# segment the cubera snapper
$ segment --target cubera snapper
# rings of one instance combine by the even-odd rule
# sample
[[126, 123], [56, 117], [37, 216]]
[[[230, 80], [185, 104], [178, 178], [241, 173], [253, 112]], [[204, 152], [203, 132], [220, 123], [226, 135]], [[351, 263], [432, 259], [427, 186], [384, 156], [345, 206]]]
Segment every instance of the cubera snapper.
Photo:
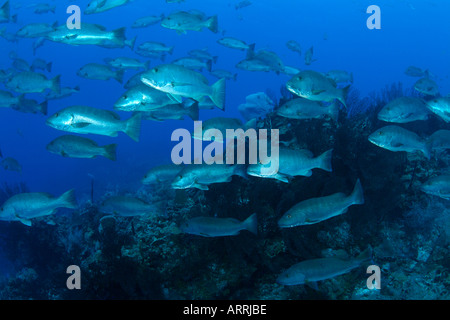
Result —
[[75, 209], [77, 206], [74, 191], [70, 190], [56, 198], [47, 193], [23, 193], [17, 194], [9, 198], [0, 208], [0, 220], [13, 221], [19, 221], [28, 226], [31, 226], [31, 219], [45, 216], [53, 214], [58, 208], [64, 208]]
[[116, 137], [119, 131], [124, 132], [134, 140], [139, 141], [140, 128], [141, 124], [141, 115], [137, 114], [125, 121], [121, 121], [119, 116], [115, 113], [111, 111], [84, 106], [71, 106], [57, 112], [49, 118], [47, 119], [46, 124], [58, 130], [75, 133], [84, 134], [95, 134], [104, 135], [112, 137]]
[[89, 14], [100, 13], [111, 9], [120, 6], [124, 5], [132, 1], [133, 0], [92, 0], [88, 3], [87, 7], [84, 12], [85, 14]]
[[197, 12], [193, 12], [179, 11], [174, 13], [173, 13], [166, 17], [161, 21], [161, 26], [169, 29], [176, 30], [178, 33], [183, 34], [190, 30], [195, 31], [200, 31], [204, 28], [208, 28], [211, 32], [218, 33], [218, 20], [216, 15], [205, 19], [204, 14]]
[[19, 93], [41, 93], [48, 89], [53, 91], [59, 93], [61, 89], [60, 84], [60, 75], [55, 76], [53, 79], [49, 79], [44, 75], [40, 73], [36, 73], [31, 71], [26, 71], [13, 75], [7, 82], [5, 86], [12, 90]]
[[243, 230], [247, 230], [256, 235], [257, 233], [257, 215], [254, 213], [244, 221], [240, 221], [236, 219], [232, 218], [199, 217], [197, 217], [190, 219], [185, 223], [180, 226], [180, 230], [185, 233], [207, 237], [236, 236]]
[[430, 178], [421, 185], [420, 190], [428, 194], [438, 196], [444, 199], [449, 200], [450, 200], [450, 174], [446, 173], [448, 174], [444, 174]]
[[55, 139], [49, 143], [46, 147], [49, 152], [60, 155], [64, 157], [77, 158], [95, 158], [98, 156], [102, 156], [114, 161], [116, 160], [116, 152], [117, 144], [111, 144], [103, 146], [99, 146], [96, 142], [90, 139], [82, 137], [71, 135], [64, 135]]
[[426, 102], [427, 104], [428, 109], [439, 117], [446, 122], [450, 122], [450, 98], [449, 96], [447, 97], [441, 97], [430, 100]]
[[364, 204], [364, 199], [363, 190], [360, 181], [358, 179], [351, 194], [347, 196], [343, 193], [336, 193], [328, 196], [312, 198], [308, 199], [296, 204], [283, 215], [278, 222], [279, 228], [287, 228], [306, 225], [315, 224], [320, 222], [342, 214], [346, 212], [351, 205]]
[[155, 213], [159, 213], [160, 211], [156, 205], [148, 203], [138, 198], [130, 196], [125, 196], [119, 195], [117, 196], [113, 196], [103, 201], [99, 208], [100, 211], [104, 213], [127, 217], [134, 216], [150, 215]]
[[275, 110], [276, 114], [286, 118], [295, 119], [315, 119], [328, 117], [335, 121], [337, 121], [339, 113], [339, 106], [334, 102], [330, 103], [328, 106], [324, 105], [317, 101], [313, 101], [303, 98], [299, 97], [288, 101]]
[[338, 256], [306, 260], [292, 266], [278, 276], [277, 283], [284, 285], [291, 285], [310, 284], [315, 282], [333, 278], [340, 275], [347, 273], [358, 267], [363, 263], [372, 259], [372, 249], [369, 247], [355, 258], [345, 259]]
[[350, 85], [342, 89], [336, 87], [335, 83], [319, 72], [309, 70], [305, 70], [291, 78], [286, 84], [287, 89], [291, 92], [306, 99], [316, 101], [331, 102], [335, 99], [339, 100], [347, 108], [345, 101]]
[[427, 159], [430, 159], [430, 146], [428, 142], [424, 139], [420, 137], [415, 133], [401, 127], [394, 125], [390, 125], [384, 127], [377, 130], [373, 133], [369, 135], [368, 140], [372, 143], [380, 147], [392, 151], [397, 152], [399, 151], [414, 152], [421, 151]]
[[168, 182], [172, 182], [179, 173], [183, 168], [183, 165], [176, 165], [172, 163], [170, 164], [165, 164], [156, 166], [150, 169], [144, 176], [141, 181], [143, 184], [147, 185]]
[[202, 101], [202, 98], [206, 96], [210, 98], [218, 108], [225, 110], [225, 80], [223, 77], [210, 87], [207, 78], [200, 73], [189, 69], [185, 67], [173, 64], [162, 64], [146, 72], [141, 75], [141, 81], [145, 84], [161, 91], [168, 93], [176, 102], [181, 103], [183, 97], [188, 97], [198, 101]]
[[77, 75], [84, 78], [88, 79], [99, 80], [108, 80], [112, 78], [120, 83], [124, 82], [123, 81], [124, 70], [120, 69], [121, 70], [114, 70], [109, 66], [96, 63], [88, 63], [82, 67], [77, 71]]
[[406, 123], [414, 121], [423, 120], [427, 120], [430, 114], [426, 104], [422, 99], [413, 97], [400, 97], [390, 102], [382, 108], [378, 114], [378, 119], [384, 121], [388, 122], [401, 123]]
[[129, 89], [116, 101], [114, 105], [114, 109], [122, 111], [134, 112], [135, 111], [151, 111], [166, 106], [175, 102], [167, 96], [167, 94], [161, 91], [141, 83]]

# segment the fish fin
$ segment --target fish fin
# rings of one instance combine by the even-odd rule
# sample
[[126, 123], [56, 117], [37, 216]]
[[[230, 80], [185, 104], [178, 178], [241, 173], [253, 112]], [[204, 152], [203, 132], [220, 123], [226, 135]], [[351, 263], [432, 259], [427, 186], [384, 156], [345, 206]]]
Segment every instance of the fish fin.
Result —
[[210, 97], [214, 104], [220, 109], [224, 111], [225, 111], [225, 95], [226, 97], [225, 84], [226, 86], [225, 78], [223, 78], [219, 80], [212, 86], [212, 93]]
[[110, 144], [103, 147], [104, 149], [104, 156], [109, 159], [113, 161], [116, 161], [116, 152], [117, 144]]
[[324, 90], [313, 90], [311, 93], [314, 95], [318, 95], [326, 91]]
[[328, 111], [328, 113], [331, 119], [337, 123], [338, 122], [339, 112], [339, 107], [337, 102], [335, 101], [333, 101], [330, 105]]
[[210, 73], [212, 70], [212, 60], [208, 60], [207, 62], [206, 60], [206, 64], [207, 68], [206, 68]]
[[131, 118], [126, 121], [126, 127], [124, 132], [134, 140], [137, 142], [139, 141], [140, 132], [141, 124], [141, 115], [142, 114], [138, 113], [134, 115]]
[[90, 123], [86, 122], [78, 122], [80, 123], [75, 123], [71, 125], [72, 127], [77, 128], [84, 128], [90, 125]]
[[130, 47], [131, 50], [134, 50], [134, 47], [137, 36], [134, 37], [134, 38], [127, 40], [124, 41], [124, 44], [129, 47]]
[[358, 179], [355, 184], [352, 194], [351, 193], [352, 204], [364, 204], [364, 196], [362, 187], [359, 179]]
[[118, 69], [114, 78], [121, 84], [123, 83], [123, 78], [125, 70], [124, 69], [120, 69], [119, 71]]
[[39, 105], [40, 112], [44, 115], [47, 115], [48, 109], [48, 102], [47, 100], [43, 102]]
[[52, 62], [50, 62], [46, 65], [46, 69], [48, 73], [49, 72], [50, 73], [52, 69]]
[[[199, 117], [199, 112], [198, 101], [196, 101], [191, 99], [187, 99], [183, 102], [182, 103], [183, 107], [188, 107], [189, 111], [188, 112], [188, 116], [194, 121], [198, 121]], [[186, 103], [187, 102], [189, 103]]]
[[173, 101], [178, 103], [182, 103], [182, 97], [178, 95], [174, 95], [169, 93], [167, 93], [167, 96]]
[[75, 195], [74, 189], [72, 189], [62, 194], [58, 199], [58, 203], [65, 208], [74, 209], [77, 207], [77, 203]]
[[60, 79], [60, 75], [56, 75], [51, 81], [51, 90], [58, 93], [59, 95], [61, 92]]
[[332, 167], [331, 163], [332, 157], [332, 153], [333, 149], [331, 149], [326, 151], [318, 157], [319, 164], [319, 168], [328, 172], [332, 172]]
[[346, 110], [347, 108], [346, 101], [351, 85], [349, 85], [341, 89], [341, 95], [338, 99], [344, 106]]
[[23, 224], [30, 227], [32, 226], [32, 224], [31, 220], [27, 219], [21, 218], [18, 217], [19, 221]]
[[207, 28], [213, 32], [213, 33], [217, 33], [218, 31], [218, 19], [217, 15], [215, 15], [211, 17], [207, 20]]
[[209, 187], [206, 185], [201, 184], [197, 183], [195, 183], [191, 186], [193, 187], [201, 190], [207, 191], [205, 190], [209, 190]]
[[246, 219], [243, 223], [245, 227], [245, 229], [251, 232], [256, 235], [257, 235], [258, 232], [257, 217], [256, 213], [254, 213]]
[[288, 178], [289, 177], [283, 174], [278, 173], [273, 177], [276, 179], [283, 182], [288, 183], [290, 182], [290, 179]]
[[369, 245], [365, 250], [358, 255], [357, 259], [361, 261], [361, 262], [371, 260], [373, 259], [373, 251], [371, 246]]
[[318, 282], [312, 281], [305, 281], [305, 284], [312, 289], [316, 291], [320, 291], [319, 290], [317, 283]]
[[69, 153], [68, 155], [65, 151], [62, 150], [60, 154], [61, 154], [61, 156], [65, 157], [69, 157]]
[[118, 39], [123, 39], [125, 42], [125, 32], [126, 28], [124, 27], [122, 27], [112, 31], [113, 32], [113, 36]]

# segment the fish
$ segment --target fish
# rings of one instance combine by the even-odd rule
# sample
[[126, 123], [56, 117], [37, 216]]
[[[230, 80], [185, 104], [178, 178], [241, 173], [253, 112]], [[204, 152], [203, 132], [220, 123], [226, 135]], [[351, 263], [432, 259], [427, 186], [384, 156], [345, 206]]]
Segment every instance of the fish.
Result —
[[302, 52], [301, 46], [297, 41], [293, 40], [290, 40], [286, 42], [286, 44], [287, 48], [294, 52], [297, 52], [300, 56]]
[[248, 121], [252, 119], [263, 118], [267, 115], [267, 113], [271, 112], [275, 105], [274, 101], [264, 92], [259, 92], [246, 96], [246, 103], [238, 105], [238, 110], [244, 119]]
[[358, 267], [363, 263], [372, 259], [372, 250], [370, 246], [355, 258], [345, 258], [338, 256], [327, 257], [307, 260], [305, 260], [292, 266], [280, 274], [277, 278], [276, 283], [284, 285], [296, 285], [309, 284], [333, 278], [340, 275], [345, 274]]
[[433, 96], [438, 96], [439, 94], [439, 90], [438, 86], [435, 81], [427, 77], [418, 80], [414, 85], [414, 89], [419, 92], [426, 95]]
[[114, 70], [109, 66], [96, 63], [88, 63], [82, 67], [77, 71], [77, 75], [84, 78], [88, 79], [97, 80], [104, 80], [115, 79], [118, 83], [123, 83], [123, 79], [124, 71], [123, 69], [118, 70]]
[[257, 235], [257, 216], [255, 212], [244, 221], [240, 221], [234, 218], [227, 218], [205, 217], [206, 216], [192, 218], [183, 224], [179, 228], [183, 233], [207, 237], [237, 236], [242, 230], [247, 230], [256, 235]]
[[26, 72], [31, 71], [31, 69], [28, 63], [28, 62], [23, 59], [19, 58], [15, 58], [13, 62], [13, 67], [19, 71]]
[[411, 77], [428, 77], [428, 70], [424, 71], [420, 68], [414, 66], [410, 66], [405, 70], [404, 74]]
[[316, 59], [313, 59], [313, 49], [314, 51], [313, 47], [311, 47], [305, 52], [305, 56], [304, 59], [305, 65], [311, 65], [312, 62], [316, 61]]
[[198, 164], [185, 165], [172, 182], [171, 185], [173, 189], [181, 189], [196, 188], [202, 190], [209, 190], [209, 184], [230, 182], [235, 174], [236, 175], [246, 178], [247, 177], [245, 165], [231, 165], [214, 163], [209, 165], [204, 163]]
[[291, 78], [286, 84], [286, 88], [291, 92], [296, 95], [309, 100], [316, 101], [331, 102], [335, 99], [339, 100], [344, 106], [346, 109], [346, 97], [350, 86], [341, 89], [336, 87], [334, 82], [325, 77], [324, 75], [318, 72], [310, 70], [305, 70]]
[[149, 64], [150, 62], [148, 61], [144, 63], [140, 61], [137, 59], [126, 57], [119, 57], [114, 59], [110, 58], [105, 58], [104, 61], [110, 65], [112, 67], [119, 69], [137, 69], [135, 70], [143, 69], [145, 70], [149, 68]]
[[116, 101], [114, 105], [114, 109], [118, 110], [131, 112], [138, 111], [151, 111], [165, 106], [170, 104], [174, 104], [174, 101], [168, 97], [166, 93], [148, 86], [140, 82], [141, 83], [129, 89]]
[[40, 3], [34, 6], [34, 8], [35, 8], [33, 12], [37, 14], [43, 14], [48, 13], [50, 12], [55, 13], [56, 6], [51, 6], [50, 4], [46, 3]]
[[202, 49], [198, 49], [190, 50], [188, 53], [189, 56], [194, 57], [201, 60], [207, 61], [211, 61], [211, 63], [217, 63], [218, 57], [219, 56], [214, 56], [208, 52], [206, 48]]
[[280, 72], [291, 76], [297, 75], [301, 70], [295, 67], [285, 65], [283, 71]]
[[332, 80], [336, 83], [353, 83], [353, 73], [342, 70], [330, 70], [330, 71], [326, 73], [326, 77]]
[[46, 62], [46, 61], [42, 59], [36, 58], [33, 62], [30, 68], [32, 72], [33, 71], [38, 70], [42, 70], [46, 71], [50, 73], [52, 69], [52, 62]]
[[44, 101], [40, 103], [33, 99], [30, 99], [22, 98], [19, 103], [11, 107], [15, 110], [24, 113], [40, 114], [47, 115], [48, 107], [48, 101], [44, 100]]
[[332, 173], [332, 167], [331, 163], [332, 157], [332, 149], [326, 151], [317, 157], [314, 157], [311, 151], [304, 149], [299, 150], [280, 147], [278, 157], [278, 170], [274, 172], [274, 167], [270, 164], [264, 164], [260, 163], [254, 164], [250, 164], [247, 169], [247, 174], [251, 176], [276, 179], [285, 183], [289, 183], [292, 178], [296, 176], [311, 176], [313, 169], [318, 168]]
[[360, 205], [364, 204], [364, 199], [363, 190], [359, 179], [358, 179], [351, 194], [347, 196], [343, 193], [339, 192], [328, 196], [311, 198], [298, 203], [291, 208], [279, 219], [278, 224], [279, 228], [288, 228], [319, 223], [336, 216], [346, 213], [349, 207], [353, 205]]
[[147, 185], [163, 183], [171, 183], [183, 168], [183, 166], [171, 163], [169, 164], [165, 164], [156, 166], [147, 171], [141, 181], [142, 184]]
[[17, 20], [17, 15], [10, 16], [10, 5], [9, 0], [7, 0], [0, 8], [0, 23], [16, 22]]
[[73, 93], [77, 93], [80, 92], [80, 87], [78, 86], [74, 86], [76, 87], [62, 87], [60, 93], [50, 92], [45, 96], [45, 99], [48, 100], [60, 99], [71, 96]]
[[[214, 129], [219, 130], [222, 134], [222, 138], [226, 136], [226, 129], [233, 130], [240, 129], [240, 128], [244, 129], [245, 127], [241, 120], [237, 118], [221, 117], [214, 117], [207, 120], [202, 121], [202, 125], [201, 136], [199, 136], [200, 133], [196, 126], [192, 134], [192, 138], [199, 140], [210, 141], [209, 137], [204, 136], [205, 132], [210, 129]], [[225, 142], [219, 137], [215, 137], [215, 141], [220, 142]]]
[[51, 215], [59, 208], [75, 209], [77, 206], [74, 190], [70, 190], [58, 197], [55, 197], [47, 193], [21, 193], [14, 195], [4, 202], [0, 209], [0, 220], [7, 221], [18, 221], [30, 227], [32, 224], [31, 220], [35, 218]]
[[140, 18], [134, 21], [133, 26], [132, 24], [131, 28], [143, 28], [148, 26], [153, 25], [160, 23], [165, 16], [164, 15], [164, 14], [159, 15], [161, 16], [148, 16]]
[[159, 42], [152, 41], [148, 41], [143, 43], [142, 43], [138, 46], [138, 50], [139, 50], [156, 53], [172, 54], [174, 49], [174, 46], [168, 46], [163, 43]]
[[116, 7], [122, 6], [132, 1], [133, 0], [91, 0], [88, 4], [86, 10], [85, 8], [84, 14], [92, 14], [104, 12], [108, 10], [112, 9]]
[[26, 72], [21, 72], [14, 75], [6, 82], [6, 87], [16, 92], [21, 93], [39, 93], [43, 92], [47, 89], [51, 90], [58, 93], [60, 92], [60, 75], [55, 76], [53, 79], [49, 79], [43, 74], [30, 71]]
[[450, 130], [438, 130], [428, 137], [427, 142], [430, 147], [432, 151], [439, 151], [443, 150], [450, 149]]
[[83, 45], [94, 45], [106, 48], [122, 48], [126, 46], [130, 47], [132, 49], [134, 48], [135, 38], [127, 40], [125, 36], [125, 29], [124, 27], [109, 31], [103, 26], [96, 24], [81, 23], [80, 29], [68, 29], [65, 24], [56, 27], [54, 31], [48, 33], [45, 37], [45, 39], [56, 42], [67, 44], [74, 46]]
[[119, 116], [115, 113], [111, 111], [85, 106], [70, 106], [57, 112], [47, 119], [46, 124], [49, 126], [58, 130], [75, 133], [84, 134], [93, 134], [104, 135], [112, 137], [116, 137], [119, 131], [122, 131], [135, 141], [139, 141], [139, 137], [141, 124], [141, 114], [136, 114], [127, 120], [121, 121]]
[[260, 72], [268, 72], [272, 70], [272, 68], [264, 62], [257, 59], [244, 59], [236, 64], [236, 68], [249, 71]]
[[211, 71], [212, 67], [212, 62], [211, 60], [205, 61], [192, 57], [183, 57], [172, 61], [172, 64], [180, 65], [190, 69], [192, 70], [196, 70], [201, 71], [204, 69], [208, 71]]
[[428, 194], [440, 197], [447, 200], [450, 200], [450, 174], [443, 174], [430, 178], [420, 185], [420, 190]]
[[210, 74], [217, 78], [223, 78], [236, 81], [237, 79], [237, 73], [234, 73], [234, 74], [229, 71], [221, 69], [217, 69], [210, 71]]
[[248, 6], [252, 5], [252, 2], [248, 0], [243, 0], [239, 2], [235, 5], [235, 8], [236, 10], [241, 9]]
[[162, 64], [146, 72], [141, 75], [141, 81], [145, 84], [161, 91], [168, 93], [176, 102], [181, 103], [183, 97], [191, 98], [197, 101], [201, 101], [202, 98], [206, 96], [210, 98], [219, 109], [225, 110], [225, 83], [226, 79], [222, 78], [210, 87], [206, 77], [199, 73], [185, 67], [173, 64]]
[[170, 120], [168, 119], [177, 120], [183, 120], [185, 115], [189, 116], [192, 120], [197, 121], [199, 118], [199, 111], [198, 102], [191, 99], [187, 99], [180, 103], [176, 103], [168, 104], [162, 107], [151, 110], [153, 111], [142, 112], [143, 115], [143, 119], [148, 120], [159, 121]]
[[291, 119], [316, 119], [321, 118], [328, 117], [337, 122], [339, 113], [339, 107], [334, 101], [327, 106], [319, 102], [310, 100], [303, 98], [299, 97], [288, 101], [276, 109], [275, 113], [280, 116]]
[[250, 44], [248, 44], [245, 42], [239, 39], [231, 37], [224, 37], [216, 41], [217, 43], [229, 48], [234, 49], [245, 51], [249, 50], [254, 51], [255, 45], [254, 43]]
[[368, 140], [372, 143], [382, 148], [395, 152], [403, 151], [410, 152], [415, 152], [420, 151], [428, 159], [430, 159], [430, 147], [426, 140], [418, 136], [416, 133], [395, 125], [388, 125], [377, 130], [368, 136]]
[[414, 97], [400, 97], [390, 102], [382, 108], [378, 114], [378, 119], [383, 121], [397, 123], [407, 123], [415, 121], [420, 121], [427, 120], [430, 115], [427, 105], [422, 99]]
[[63, 135], [53, 140], [47, 144], [46, 148], [49, 152], [60, 155], [64, 157], [77, 158], [95, 158], [98, 156], [102, 156], [113, 161], [117, 160], [116, 159], [116, 152], [117, 144], [111, 144], [103, 146], [99, 146], [96, 142], [90, 139], [82, 137], [71, 135]]
[[430, 100], [429, 99], [426, 103], [428, 109], [439, 117], [447, 123], [450, 122], [450, 97], [441, 97]]
[[16, 32], [16, 36], [26, 38], [31, 38], [44, 37], [50, 32], [54, 31], [57, 26], [57, 24], [50, 25], [46, 23], [31, 23], [24, 26]]
[[165, 28], [176, 30], [180, 34], [186, 34], [186, 31], [200, 31], [204, 28], [208, 29], [214, 33], [218, 33], [218, 22], [217, 15], [212, 16], [207, 18], [204, 17], [204, 14], [196, 12], [177, 11], [164, 18], [161, 22], [161, 26]]
[[99, 207], [99, 211], [103, 213], [111, 214], [117, 216], [127, 217], [149, 215], [153, 213], [160, 213], [160, 211], [155, 204], [151, 204], [146, 202], [141, 199], [135, 197], [119, 195], [110, 197], [103, 201]]
[[14, 171], [21, 173], [22, 171], [22, 167], [19, 162], [15, 159], [11, 157], [6, 157], [5, 159], [4, 157], [0, 163], [1, 165], [5, 170]]
[[278, 74], [284, 72], [285, 68], [284, 64], [276, 53], [272, 51], [266, 50], [258, 50], [256, 53], [251, 47], [248, 51], [247, 49], [247, 54], [246, 59], [251, 60], [256, 60], [269, 67], [270, 67], [270, 69]]
[[24, 95], [16, 96], [7, 91], [0, 90], [0, 107], [5, 108], [10, 108], [17, 105], [21, 104], [24, 98]]

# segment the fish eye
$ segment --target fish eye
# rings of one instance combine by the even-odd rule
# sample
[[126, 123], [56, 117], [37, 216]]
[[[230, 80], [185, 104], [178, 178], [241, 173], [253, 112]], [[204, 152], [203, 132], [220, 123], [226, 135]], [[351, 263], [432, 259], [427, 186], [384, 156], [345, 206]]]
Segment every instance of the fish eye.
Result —
[[381, 131], [379, 131], [378, 134], [381, 135], [384, 133]]
[[154, 72], [158, 72], [158, 68], [154, 68], [154, 70], [153, 68]]
[[56, 112], [55, 117], [58, 117], [59, 115], [59, 113], [57, 113]]
[[126, 95], [124, 95], [123, 98], [126, 99], [129, 97]]
[[292, 216], [289, 214], [288, 216], [287, 214], [287, 217], [289, 220]]

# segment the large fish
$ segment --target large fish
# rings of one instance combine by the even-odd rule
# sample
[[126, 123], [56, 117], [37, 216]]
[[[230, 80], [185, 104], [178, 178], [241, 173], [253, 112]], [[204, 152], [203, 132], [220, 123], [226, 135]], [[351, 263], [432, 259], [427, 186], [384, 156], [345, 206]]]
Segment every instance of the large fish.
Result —
[[113, 196], [103, 201], [100, 206], [99, 209], [101, 212], [111, 214], [118, 216], [122, 216], [126, 217], [135, 216], [149, 215], [156, 212], [160, 212], [156, 205], [148, 203], [138, 198], [130, 196], [125, 196], [119, 195], [117, 196]]
[[433, 151], [439, 151], [443, 150], [450, 149], [450, 130], [439, 130], [435, 132], [427, 139], [429, 145]]
[[450, 97], [441, 97], [426, 101], [428, 109], [438, 116], [447, 123], [450, 122]]
[[40, 93], [48, 89], [58, 93], [60, 92], [60, 75], [55, 76], [53, 79], [48, 79], [45, 75], [29, 71], [19, 73], [10, 78], [6, 84], [8, 88], [16, 92], [23, 93]]
[[175, 30], [181, 34], [185, 34], [189, 30], [196, 31], [200, 31], [204, 28], [207, 28], [216, 34], [218, 31], [218, 20], [216, 15], [205, 19], [204, 14], [197, 12], [193, 12], [179, 11], [169, 15], [161, 21], [161, 26], [170, 29]]
[[172, 182], [179, 173], [183, 168], [183, 166], [171, 163], [171, 164], [158, 165], [150, 169], [144, 176], [141, 181], [143, 184], [147, 185], [168, 182]]
[[242, 222], [236, 219], [232, 218], [199, 217], [197, 217], [190, 219], [185, 223], [180, 226], [180, 230], [185, 233], [207, 237], [236, 236], [243, 230], [247, 230], [256, 235], [257, 233], [257, 219], [256, 212]]
[[212, 100], [217, 107], [223, 110], [225, 109], [225, 79], [221, 79], [211, 86], [210, 87], [206, 77], [199, 73], [179, 65], [171, 64], [163, 64], [152, 69], [146, 72], [141, 75], [141, 81], [145, 84], [168, 94], [172, 97], [179, 103], [181, 103], [183, 97], [188, 97], [200, 102], [203, 97], [207, 96]]
[[82, 137], [70, 135], [64, 135], [55, 139], [49, 143], [46, 147], [48, 151], [53, 153], [58, 154], [64, 157], [79, 158], [95, 158], [98, 156], [103, 156], [111, 160], [116, 161], [116, 144], [111, 144], [103, 146], [99, 146], [96, 142], [90, 139]]
[[45, 216], [53, 214], [58, 208], [66, 208], [75, 209], [77, 206], [74, 191], [70, 190], [57, 198], [47, 193], [23, 193], [17, 194], [9, 198], [0, 208], [0, 220], [13, 221], [19, 221], [28, 226], [31, 226], [31, 219]]
[[378, 114], [378, 119], [384, 121], [388, 122], [401, 123], [406, 123], [419, 120], [427, 120], [430, 114], [427, 108], [426, 104], [422, 99], [413, 97], [400, 97], [390, 102], [382, 108]]
[[358, 178], [352, 193], [348, 197], [343, 193], [337, 193], [327, 196], [308, 199], [301, 202], [295, 205], [284, 214], [278, 222], [279, 228], [287, 228], [306, 225], [315, 224], [328, 219], [342, 214], [346, 212], [350, 206], [357, 204], [364, 204], [364, 199], [363, 190], [360, 182]]
[[318, 101], [331, 102], [335, 99], [339, 100], [346, 108], [346, 104], [345, 100], [349, 86], [342, 89], [337, 88], [334, 82], [322, 74], [321, 73], [309, 70], [305, 70], [296, 75], [287, 82], [286, 86], [289, 91], [301, 97], [314, 101]]
[[78, 76], [88, 79], [99, 80], [105, 80], [114, 79], [120, 83], [124, 82], [123, 81], [124, 69], [114, 70], [109, 66], [96, 63], [89, 63], [80, 68], [77, 72]]
[[284, 285], [295, 285], [306, 284], [333, 278], [340, 275], [347, 273], [358, 267], [364, 262], [370, 260], [372, 257], [372, 250], [370, 247], [362, 252], [358, 257], [349, 259], [337, 256], [307, 260], [303, 261], [292, 266], [278, 276], [277, 283]]
[[443, 175], [436, 176], [429, 179], [421, 185], [420, 189], [424, 192], [428, 194], [435, 195], [447, 200], [450, 200], [450, 174], [441, 174]]
[[337, 121], [339, 113], [339, 106], [334, 102], [330, 103], [330, 105], [326, 106], [317, 101], [313, 101], [299, 97], [288, 101], [281, 106], [276, 110], [276, 114], [290, 119], [312, 119], [323, 118], [328, 117], [335, 121]]
[[368, 137], [368, 140], [372, 143], [382, 148], [392, 151], [396, 152], [400, 151], [413, 152], [419, 151], [423, 153], [430, 160], [430, 147], [426, 140], [423, 139], [413, 132], [395, 125], [390, 125], [384, 127], [377, 130]]
[[118, 99], [114, 105], [114, 109], [118, 110], [131, 112], [138, 111], [151, 111], [165, 106], [174, 103], [174, 101], [168, 97], [166, 93], [148, 86], [141, 83], [136, 86], [129, 89]]
[[85, 14], [89, 14], [100, 13], [111, 9], [120, 6], [124, 5], [132, 1], [133, 0], [92, 0], [88, 3], [87, 7], [84, 12]]
[[115, 113], [111, 111], [84, 106], [71, 106], [57, 112], [49, 118], [47, 119], [46, 124], [56, 129], [68, 132], [83, 134], [95, 134], [104, 135], [112, 137], [116, 137], [119, 131], [124, 132], [134, 140], [139, 141], [140, 128], [141, 124], [141, 115], [137, 114], [125, 121], [121, 121], [119, 116]]
[[231, 37], [225, 37], [218, 40], [216, 42], [226, 47], [239, 50], [254, 50], [255, 44], [247, 44], [243, 41], [242, 40]]
[[289, 179], [295, 176], [312, 176], [312, 169], [318, 168], [330, 172], [332, 171], [331, 161], [332, 157], [332, 149], [329, 150], [317, 157], [313, 157], [313, 154], [308, 150], [297, 150], [284, 148], [279, 148], [278, 169], [275, 173], [273, 165], [269, 164], [250, 164], [247, 169], [247, 174], [253, 176], [276, 179], [283, 182], [289, 182]]
[[172, 188], [177, 189], [181, 189], [196, 188], [202, 190], [209, 190], [208, 185], [218, 183], [230, 182], [232, 180], [232, 176], [237, 175], [243, 177], [247, 177], [246, 173], [246, 169], [244, 165], [236, 165], [218, 164], [214, 163], [212, 164], [192, 164], [184, 166], [172, 182]]
[[431, 96], [435, 96], [439, 95], [439, 90], [438, 86], [435, 81], [427, 77], [418, 80], [414, 85], [414, 89], [419, 92], [423, 94]]
[[6, 91], [0, 90], [0, 107], [8, 108], [19, 105], [24, 99], [24, 95], [18, 96], [17, 97]]

